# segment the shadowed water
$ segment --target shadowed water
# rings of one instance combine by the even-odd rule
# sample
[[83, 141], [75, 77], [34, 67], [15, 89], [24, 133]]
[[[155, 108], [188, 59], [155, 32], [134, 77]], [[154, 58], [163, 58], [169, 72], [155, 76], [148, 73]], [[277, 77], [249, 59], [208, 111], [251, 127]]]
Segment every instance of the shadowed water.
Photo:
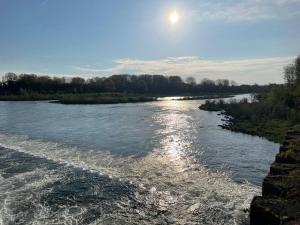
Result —
[[277, 145], [260, 138], [231, 132], [217, 128], [221, 118], [215, 113], [200, 111], [197, 107], [204, 101], [162, 101], [149, 103], [110, 105], [61, 105], [42, 102], [0, 102], [0, 178], [0, 224], [247, 224], [247, 210], [253, 195], [259, 193], [259, 186], [277, 150]]

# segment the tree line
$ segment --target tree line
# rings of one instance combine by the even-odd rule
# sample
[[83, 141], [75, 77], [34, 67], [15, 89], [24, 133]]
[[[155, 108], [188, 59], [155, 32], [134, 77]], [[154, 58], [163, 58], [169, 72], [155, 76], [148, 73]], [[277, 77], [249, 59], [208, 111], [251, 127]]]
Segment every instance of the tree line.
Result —
[[84, 79], [80, 77], [61, 77], [39, 76], [35, 74], [17, 74], [9, 72], [4, 75], [0, 84], [0, 95], [21, 95], [24, 93], [38, 93], [45, 94], [68, 93], [91, 93], [114, 92], [134, 94], [155, 94], [159, 95], [178, 94], [195, 94], [218, 93], [242, 93], [259, 92], [266, 89], [269, 86], [249, 85], [237, 85], [236, 82], [225, 79], [214, 80], [204, 79], [198, 84], [193, 77], [188, 77], [184, 82], [180, 76], [147, 75], [115, 75], [108, 77], [95, 77], [88, 79]]

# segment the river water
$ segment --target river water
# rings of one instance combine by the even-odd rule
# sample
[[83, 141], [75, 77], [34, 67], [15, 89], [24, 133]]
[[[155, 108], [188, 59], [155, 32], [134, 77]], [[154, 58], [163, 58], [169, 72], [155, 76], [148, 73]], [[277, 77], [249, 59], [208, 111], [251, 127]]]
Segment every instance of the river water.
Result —
[[260, 186], [278, 149], [278, 145], [261, 138], [232, 132], [219, 128], [222, 117], [213, 112], [206, 112], [198, 109], [204, 100], [167, 100], [144, 103], [108, 105], [65, 105], [42, 102], [0, 102], [0, 224], [71, 224], [150, 224], [209, 224], [213, 225], [224, 224], [248, 224], [248, 209], [253, 196], [260, 193]]

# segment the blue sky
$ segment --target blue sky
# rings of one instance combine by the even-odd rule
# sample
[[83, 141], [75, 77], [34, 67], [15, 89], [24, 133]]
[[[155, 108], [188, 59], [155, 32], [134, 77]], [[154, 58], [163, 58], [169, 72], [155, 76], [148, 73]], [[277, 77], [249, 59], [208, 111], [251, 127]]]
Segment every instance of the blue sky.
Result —
[[[208, 1], [200, 0], [171, 1], [151, 0], [11, 0], [0, 0], [0, 75], [10, 71], [18, 73], [31, 73], [55, 75], [68, 75], [88, 77], [95, 76], [108, 76], [112, 74], [129, 73], [135, 74], [150, 73], [170, 75], [193, 76], [199, 80], [203, 78], [217, 79], [224, 78], [235, 80], [239, 83], [257, 83], [282, 82], [282, 67], [291, 62], [296, 55], [300, 54], [300, 0], [212, 0]], [[171, 25], [168, 18], [169, 14], [176, 9], [180, 18], [177, 24]]]

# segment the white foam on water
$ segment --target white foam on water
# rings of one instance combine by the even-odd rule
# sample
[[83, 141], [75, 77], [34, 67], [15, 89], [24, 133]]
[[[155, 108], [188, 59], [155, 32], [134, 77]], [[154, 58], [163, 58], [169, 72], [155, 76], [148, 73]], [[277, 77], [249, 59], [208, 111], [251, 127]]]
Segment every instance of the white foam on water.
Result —
[[[0, 217], [3, 224], [7, 224], [18, 221], [18, 224], [27, 224], [26, 218], [29, 216], [31, 217], [36, 215], [28, 215], [22, 211], [15, 211], [19, 207], [28, 207], [28, 213], [31, 213], [29, 209], [33, 206], [39, 208], [34, 213], [42, 213], [42, 215], [46, 216], [49, 214], [44, 210], [39, 210], [44, 207], [38, 202], [40, 194], [37, 190], [50, 183], [54, 182], [58, 179], [57, 175], [53, 174], [47, 170], [39, 169], [35, 169], [35, 170], [28, 172], [21, 173], [11, 177], [7, 178], [0, 182], [0, 199], [2, 204], [0, 206]], [[23, 202], [28, 204], [27, 205], [21, 206]], [[32, 224], [44, 224], [42, 223], [34, 223], [34, 219]], [[33, 205], [28, 205], [29, 202]], [[44, 217], [40, 217], [41, 220]]]
[[[247, 214], [242, 211], [248, 209], [253, 196], [259, 193], [259, 188], [248, 183], [239, 184], [234, 182], [223, 172], [214, 172], [173, 151], [156, 149], [143, 158], [137, 158], [133, 156], [124, 157], [113, 155], [108, 152], [93, 150], [84, 150], [73, 147], [68, 147], [58, 143], [47, 142], [40, 140], [33, 140], [23, 136], [0, 134], [0, 146], [44, 158], [101, 174], [122, 181], [128, 181], [139, 187], [140, 191], [135, 192], [135, 199], [147, 205], [155, 205], [159, 215], [154, 215], [152, 220], [140, 221], [140, 224], [154, 224], [158, 223], [167, 224], [242, 224], [247, 223]], [[0, 221], [14, 215], [9, 209], [8, 205], [14, 200], [11, 196], [24, 190], [10, 189], [8, 196], [4, 189], [13, 184], [12, 180], [0, 178], [0, 187], [1, 201], [5, 199], [1, 211]], [[32, 173], [39, 173], [42, 177], [35, 181], [26, 181], [26, 172], [17, 180], [24, 182], [23, 189], [27, 191], [55, 181], [56, 177], [47, 171], [36, 171]], [[47, 218], [49, 211], [46, 206], [39, 205], [39, 209], [32, 224], [55, 224], [55, 218]], [[125, 224], [117, 214], [110, 214], [101, 217], [91, 224]], [[58, 217], [57, 223], [74, 224], [78, 223], [70, 209], [65, 208]], [[128, 216], [127, 222], [134, 221], [134, 215], [139, 215], [143, 218], [150, 209], [142, 209], [136, 208], [134, 214]], [[124, 202], [119, 202], [120, 209], [125, 209], [129, 206]]]

